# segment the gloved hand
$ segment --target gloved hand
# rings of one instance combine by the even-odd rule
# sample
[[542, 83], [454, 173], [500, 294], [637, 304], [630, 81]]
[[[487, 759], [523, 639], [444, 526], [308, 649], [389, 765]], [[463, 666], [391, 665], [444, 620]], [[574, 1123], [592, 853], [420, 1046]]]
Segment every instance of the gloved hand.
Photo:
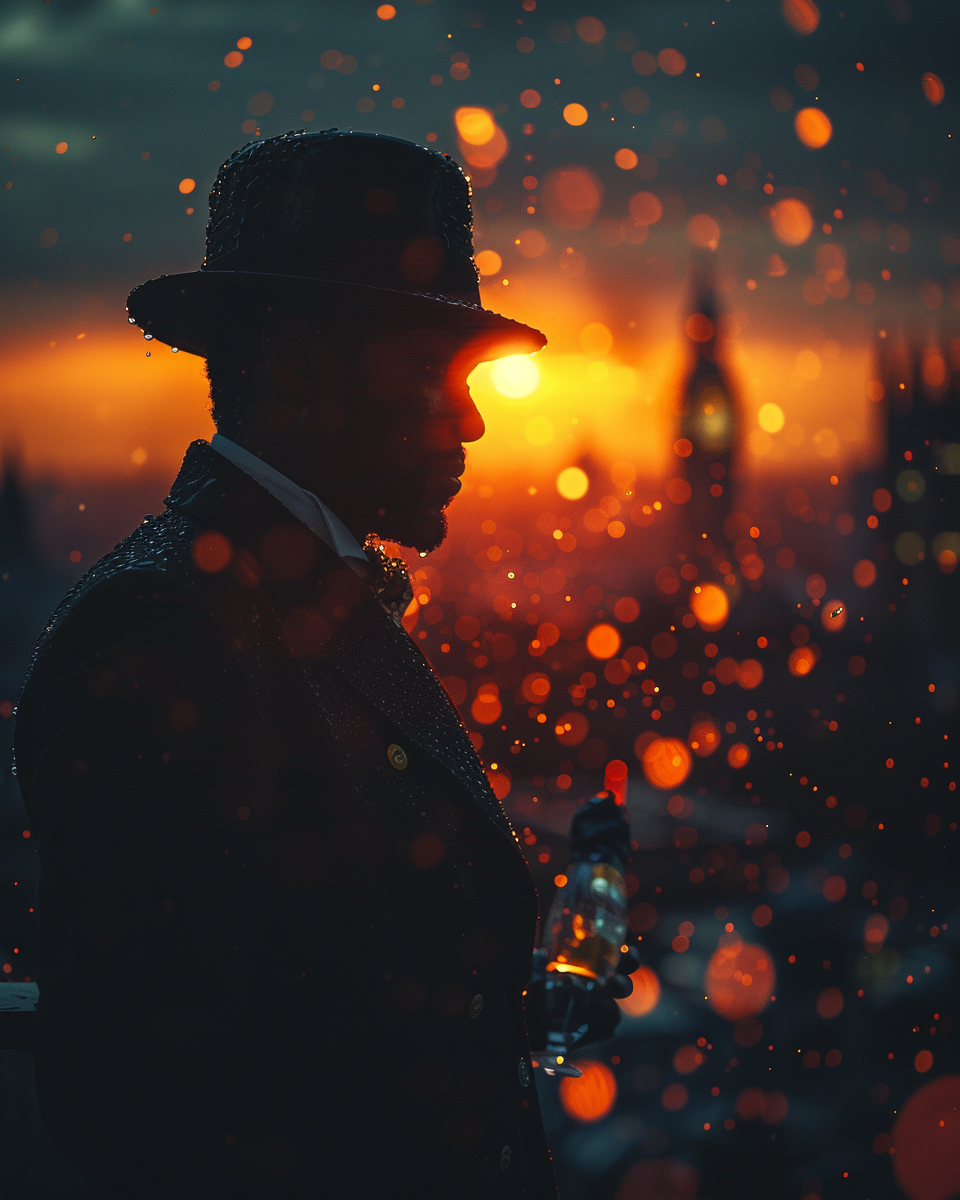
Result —
[[[633, 983], [629, 976], [640, 966], [641, 958], [638, 948], [630, 946], [621, 956], [614, 975], [603, 983], [594, 985], [587, 1010], [587, 1028], [571, 1045], [570, 1049], [579, 1049], [588, 1044], [605, 1040], [613, 1035], [622, 1015], [616, 1000], [625, 998], [632, 993]], [[525, 1012], [531, 1046], [541, 1050], [546, 1046], [547, 1021], [545, 985], [548, 956], [545, 950], [539, 949], [534, 952], [532, 976], [526, 987]]]

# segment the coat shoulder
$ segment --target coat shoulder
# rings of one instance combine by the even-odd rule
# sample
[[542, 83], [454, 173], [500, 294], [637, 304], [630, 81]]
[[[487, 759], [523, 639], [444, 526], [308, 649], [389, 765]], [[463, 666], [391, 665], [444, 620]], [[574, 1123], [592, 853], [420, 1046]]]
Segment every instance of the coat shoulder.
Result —
[[133, 633], [150, 615], [156, 621], [173, 624], [192, 614], [195, 619], [216, 619], [218, 586], [211, 586], [210, 573], [200, 569], [192, 550], [200, 529], [190, 517], [170, 509], [159, 517], [149, 518], [100, 559], [68, 591], [47, 622], [38, 639], [27, 676], [28, 683], [41, 662], [51, 653], [83, 653], [101, 639], [115, 639]]
[[235, 606], [241, 596], [198, 566], [192, 550], [200, 529], [189, 516], [169, 511], [147, 520], [99, 560], [70, 589], [50, 617], [37, 640], [16, 708], [15, 742], [21, 744], [50, 696], [70, 687], [70, 679], [87, 664], [122, 645], [175, 643], [207, 645], [211, 653], [229, 656], [235, 629], [244, 624], [227, 618], [227, 593]]

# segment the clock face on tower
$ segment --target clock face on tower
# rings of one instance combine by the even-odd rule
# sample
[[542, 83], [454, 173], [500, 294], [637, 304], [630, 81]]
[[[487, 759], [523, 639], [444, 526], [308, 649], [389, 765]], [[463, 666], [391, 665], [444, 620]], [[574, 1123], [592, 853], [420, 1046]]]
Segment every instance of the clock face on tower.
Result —
[[732, 418], [730, 400], [725, 390], [718, 382], [711, 382], [702, 387], [689, 399], [684, 428], [685, 436], [689, 438], [695, 450], [710, 455], [722, 455], [729, 450], [732, 431]]

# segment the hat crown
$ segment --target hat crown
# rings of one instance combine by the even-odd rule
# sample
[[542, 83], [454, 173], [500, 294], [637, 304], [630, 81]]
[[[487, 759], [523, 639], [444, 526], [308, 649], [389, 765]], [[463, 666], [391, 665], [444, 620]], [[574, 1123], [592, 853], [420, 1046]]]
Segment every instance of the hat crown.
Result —
[[390, 136], [331, 130], [317, 132], [295, 131], [245, 145], [222, 165], [211, 193], [203, 270], [251, 271], [306, 276], [439, 295], [471, 304], [479, 303], [478, 275], [473, 259], [473, 230], [469, 184], [459, 166], [448, 155]]
[[483, 308], [474, 258], [470, 184], [460, 167], [448, 155], [390, 136], [332, 129], [316, 132], [300, 130], [246, 144], [222, 164], [211, 192], [205, 258], [199, 271], [161, 276], [137, 286], [128, 297], [128, 319], [153, 337], [191, 353], [206, 355], [209, 334], [224, 318], [226, 297], [266, 308], [286, 298], [351, 309], [351, 319], [366, 322], [402, 311], [429, 325], [533, 352], [546, 343], [541, 332]]

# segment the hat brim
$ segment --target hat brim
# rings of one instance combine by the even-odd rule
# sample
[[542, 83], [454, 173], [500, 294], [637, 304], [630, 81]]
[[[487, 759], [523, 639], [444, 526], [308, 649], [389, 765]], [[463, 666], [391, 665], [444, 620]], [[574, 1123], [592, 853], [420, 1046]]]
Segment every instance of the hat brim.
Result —
[[335, 280], [254, 272], [202, 270], [188, 273], [161, 276], [141, 284], [129, 294], [127, 306], [130, 322], [140, 327], [144, 334], [185, 352], [205, 357], [208, 330], [218, 319], [218, 306], [244, 298], [270, 303], [302, 296], [303, 300], [327, 297], [343, 302], [351, 299], [359, 317], [374, 322], [379, 317], [401, 309], [407, 316], [421, 312], [426, 326], [480, 337], [484, 355], [489, 358], [537, 351], [546, 345], [547, 338], [539, 330], [476, 305], [426, 293], [402, 291]]

